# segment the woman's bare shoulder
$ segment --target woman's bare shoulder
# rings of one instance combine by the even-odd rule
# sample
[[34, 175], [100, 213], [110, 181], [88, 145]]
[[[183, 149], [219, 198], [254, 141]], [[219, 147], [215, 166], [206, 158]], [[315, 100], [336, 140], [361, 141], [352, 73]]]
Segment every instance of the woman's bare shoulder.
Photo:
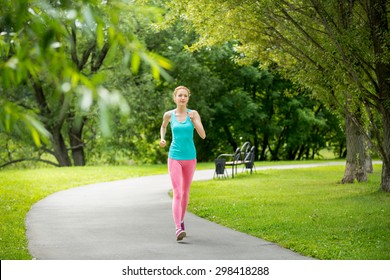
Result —
[[168, 110], [170, 111], [166, 111], [163, 116], [163, 118], [169, 120], [170, 119], [172, 114], [174, 111], [175, 110]]
[[191, 109], [191, 112], [193, 112], [194, 116], [200, 116], [198, 112], [198, 111]]

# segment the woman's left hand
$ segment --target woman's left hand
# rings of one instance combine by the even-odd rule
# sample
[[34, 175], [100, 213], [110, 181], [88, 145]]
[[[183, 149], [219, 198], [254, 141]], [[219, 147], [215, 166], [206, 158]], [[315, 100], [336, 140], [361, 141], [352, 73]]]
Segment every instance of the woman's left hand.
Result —
[[193, 123], [195, 128], [197, 131], [199, 135], [202, 139], [205, 139], [206, 135], [205, 131], [202, 124], [200, 116], [198, 112], [194, 110], [191, 111], [187, 113], [190, 118], [191, 122]]
[[187, 112], [187, 114], [190, 118], [191, 122], [195, 121], [194, 120], [194, 111], [189, 111], [191, 112]]

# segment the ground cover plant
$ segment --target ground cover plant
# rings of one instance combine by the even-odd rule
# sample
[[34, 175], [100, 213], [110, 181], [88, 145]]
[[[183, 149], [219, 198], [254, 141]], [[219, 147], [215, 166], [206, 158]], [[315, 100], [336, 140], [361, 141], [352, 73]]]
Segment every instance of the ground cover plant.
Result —
[[217, 180], [205, 182], [195, 182], [192, 186], [189, 210], [199, 216], [242, 232], [274, 242], [304, 255], [320, 259], [330, 259], [334, 260], [347, 259], [359, 260], [390, 259], [390, 194], [379, 190], [381, 166], [375, 165], [375, 173], [370, 175], [368, 183], [350, 184], [342, 184], [338, 183], [344, 172], [344, 166], [336, 166], [283, 170], [262, 170], [253, 175], [239, 174], [237, 178], [225, 180]]

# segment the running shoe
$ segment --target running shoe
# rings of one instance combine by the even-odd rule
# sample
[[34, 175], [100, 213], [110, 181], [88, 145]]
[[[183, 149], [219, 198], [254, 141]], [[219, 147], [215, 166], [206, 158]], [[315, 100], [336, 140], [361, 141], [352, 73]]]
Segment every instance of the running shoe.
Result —
[[184, 237], [186, 237], [186, 233], [185, 231], [181, 229], [177, 229], [176, 232], [176, 237], [177, 241], [179, 241], [183, 240]]

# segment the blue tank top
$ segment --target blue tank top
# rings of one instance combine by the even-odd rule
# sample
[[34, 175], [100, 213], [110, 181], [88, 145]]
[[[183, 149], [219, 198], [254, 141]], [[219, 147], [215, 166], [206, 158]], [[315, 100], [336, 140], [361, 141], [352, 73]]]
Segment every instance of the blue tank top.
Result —
[[[176, 118], [175, 113], [175, 109], [171, 115], [171, 119], [170, 121], [172, 133], [172, 143], [171, 143], [168, 155], [169, 158], [177, 160], [191, 160], [196, 159], [196, 151], [193, 139], [194, 126], [190, 119], [188, 114], [183, 122], [179, 122]], [[189, 108], [186, 112], [190, 112]]]

